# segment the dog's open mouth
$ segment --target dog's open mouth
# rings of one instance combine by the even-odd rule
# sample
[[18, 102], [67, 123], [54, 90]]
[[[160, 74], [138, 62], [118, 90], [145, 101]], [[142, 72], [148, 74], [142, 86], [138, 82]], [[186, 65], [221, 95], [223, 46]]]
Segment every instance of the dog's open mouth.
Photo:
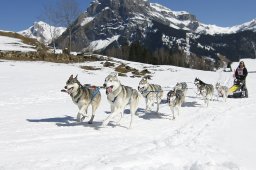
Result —
[[107, 94], [112, 93], [113, 86], [110, 86], [106, 88], [106, 92]]
[[71, 94], [74, 88], [75, 87], [70, 87], [72, 88], [67, 89], [67, 93], [70, 94]]

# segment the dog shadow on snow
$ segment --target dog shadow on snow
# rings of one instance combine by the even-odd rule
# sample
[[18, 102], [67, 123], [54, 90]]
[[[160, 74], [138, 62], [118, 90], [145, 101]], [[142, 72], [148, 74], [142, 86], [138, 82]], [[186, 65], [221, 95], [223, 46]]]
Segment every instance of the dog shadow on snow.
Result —
[[77, 121], [74, 117], [68, 116], [67, 115], [63, 117], [43, 118], [45, 119], [27, 119], [28, 122], [37, 123], [55, 123], [57, 126], [62, 127], [67, 127], [78, 126], [91, 127], [97, 129], [99, 129], [102, 124], [102, 122], [95, 121], [94, 120], [92, 124], [90, 124], [86, 121], [82, 122], [77, 122]]
[[[162, 100], [160, 104], [160, 108], [158, 114], [156, 111], [152, 111], [147, 113], [145, 113], [145, 109], [141, 108], [138, 108], [137, 113], [138, 113], [138, 117], [141, 118], [148, 120], [153, 119], [160, 119], [164, 118], [169, 119], [172, 114], [171, 113], [171, 109], [169, 113], [161, 113], [160, 110], [161, 112], [161, 107], [166, 106], [164, 107], [169, 107], [167, 100]], [[189, 102], [187, 102], [185, 101], [181, 106], [180, 110], [181, 109], [184, 107], [199, 107], [202, 105], [195, 101]]]
[[158, 113], [154, 111], [153, 111], [146, 113], [145, 114], [145, 109], [138, 109], [138, 117], [146, 120], [157, 119], [161, 119], [165, 117], [166, 115], [162, 113], [158, 112]]

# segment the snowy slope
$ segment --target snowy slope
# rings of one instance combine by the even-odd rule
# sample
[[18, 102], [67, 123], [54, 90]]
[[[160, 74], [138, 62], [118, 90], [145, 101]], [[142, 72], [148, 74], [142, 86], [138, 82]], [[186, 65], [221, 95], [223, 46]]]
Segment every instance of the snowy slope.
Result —
[[[127, 130], [130, 116], [126, 113], [119, 127], [113, 123], [105, 128], [100, 127], [101, 123], [107, 116], [110, 109], [104, 90], [102, 90], [102, 99], [100, 107], [97, 111], [94, 124], [90, 125], [86, 123], [76, 123], [75, 118], [78, 110], [68, 95], [60, 92], [69, 76], [73, 74], [78, 74], [78, 79], [83, 83], [89, 83], [101, 86], [105, 78], [114, 69], [103, 67], [101, 62], [89, 62], [77, 64], [59, 64], [40, 62], [26, 62], [0, 61], [0, 87], [2, 91], [0, 95], [0, 131], [1, 135], [0, 142], [0, 169], [8, 170], [19, 169], [34, 169], [38, 170], [69, 169], [97, 170], [101, 169], [112, 170], [153, 170], [157, 169], [166, 170], [256, 170], [255, 160], [256, 126], [256, 114], [255, 102], [256, 94], [253, 89], [256, 82], [256, 60], [245, 60], [249, 73], [247, 83], [249, 91], [249, 99], [228, 99], [226, 103], [222, 101], [211, 101], [208, 108], [203, 106], [203, 101], [195, 95], [195, 87], [192, 82], [196, 76], [208, 83], [222, 82], [229, 86], [232, 84], [232, 73], [222, 72], [210, 72], [186, 69], [170, 66], [155, 66], [122, 61], [133, 67], [141, 70], [145, 68], [154, 73], [150, 82], [160, 84], [165, 88], [165, 95], [177, 82], [186, 81], [189, 88], [185, 103], [181, 109], [180, 114], [176, 120], [167, 120], [165, 115], [170, 114], [170, 109], [163, 103], [160, 108], [160, 116], [154, 113], [148, 114], [142, 113], [145, 106], [143, 98], [140, 102], [139, 116], [135, 118], [133, 129]], [[124, 84], [137, 88], [140, 78], [120, 77], [120, 81]], [[97, 66], [102, 70], [90, 71], [81, 70], [80, 66]], [[233, 67], [237, 66], [236, 62]]]
[[87, 51], [96, 51], [104, 49], [109, 45], [115, 41], [117, 41], [120, 36], [118, 35], [116, 35], [110, 38], [108, 38], [104, 40], [98, 40], [92, 41], [88, 47], [83, 50]]
[[[185, 11], [173, 11], [170, 9], [166, 7], [156, 3], [151, 3], [151, 8], [155, 10], [152, 10], [150, 15], [156, 16], [162, 20], [168, 20], [170, 23], [170, 27], [187, 30], [189, 30], [196, 33], [201, 33], [213, 35], [216, 34], [225, 34], [236, 33], [241, 31], [250, 30], [256, 31], [256, 18], [251, 21], [238, 25], [230, 27], [222, 27], [214, 25], [209, 24], [205, 24], [199, 21], [195, 18], [191, 19], [191, 17], [187, 17], [186, 19], [179, 19], [183, 16], [187, 16], [192, 15]], [[197, 28], [194, 30], [190, 28], [192, 28]]]
[[23, 43], [21, 39], [15, 38], [4, 36], [0, 36], [0, 51], [20, 51], [25, 52], [32, 51], [36, 51], [35, 46], [33, 46]]
[[55, 38], [59, 37], [66, 29], [65, 27], [57, 27], [51, 26], [48, 24], [42, 21], [38, 21], [40, 22], [34, 22], [33, 26], [32, 26], [25, 30], [21, 31], [18, 32], [18, 33], [27, 37], [36, 39], [41, 42], [45, 44], [47, 44], [51, 43], [52, 39]]

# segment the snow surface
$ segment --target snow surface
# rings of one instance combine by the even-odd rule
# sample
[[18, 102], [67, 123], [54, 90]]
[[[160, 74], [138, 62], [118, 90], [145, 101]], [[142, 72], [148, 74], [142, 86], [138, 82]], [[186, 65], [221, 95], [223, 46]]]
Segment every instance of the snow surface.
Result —
[[0, 51], [20, 51], [25, 52], [32, 51], [36, 51], [35, 47], [24, 43], [23, 44], [22, 40], [18, 39], [19, 38], [15, 38], [4, 36], [0, 36]]
[[88, 17], [84, 18], [80, 25], [83, 26], [87, 24], [92, 21], [93, 21], [94, 17]]
[[[233, 83], [232, 72], [214, 72], [194, 70], [170, 66], [155, 66], [138, 63], [116, 60], [115, 64], [126, 63], [130, 66], [141, 70], [146, 68], [154, 74], [150, 82], [162, 85], [166, 94], [177, 82], [186, 81], [189, 88], [186, 97], [186, 102], [180, 110], [180, 115], [174, 120], [168, 120], [166, 115], [170, 115], [170, 110], [166, 104], [160, 104], [160, 114], [152, 113], [144, 114], [145, 103], [142, 98], [139, 105], [139, 116], [135, 117], [133, 129], [127, 130], [130, 118], [128, 109], [119, 127], [113, 122], [105, 128], [101, 128], [101, 123], [108, 115], [110, 108], [104, 90], [101, 91], [102, 97], [101, 105], [96, 112], [94, 124], [90, 125], [86, 123], [76, 123], [75, 119], [78, 110], [67, 94], [60, 92], [69, 76], [78, 74], [78, 79], [83, 83], [89, 83], [100, 86], [103, 84], [105, 77], [114, 69], [101, 66], [103, 62], [88, 62], [77, 64], [59, 64], [43, 62], [21, 62], [0, 60], [0, 86], [1, 90], [0, 97], [0, 131], [1, 135], [0, 142], [0, 170], [24, 169], [39, 170], [73, 169], [94, 170], [182, 170], [255, 170], [256, 138], [256, 112], [255, 103], [256, 93], [254, 89], [256, 81], [256, 60], [244, 60], [249, 72], [247, 83], [249, 91], [249, 98], [239, 99], [228, 99], [224, 103], [222, 99], [209, 102], [209, 107], [205, 107], [201, 98], [196, 97], [193, 81], [196, 76], [208, 83], [215, 83], [219, 81], [229, 86]], [[140, 78], [120, 77], [121, 83], [137, 89]], [[84, 65], [98, 67], [102, 70], [86, 71], [79, 67]], [[233, 67], [237, 66], [236, 62]]]

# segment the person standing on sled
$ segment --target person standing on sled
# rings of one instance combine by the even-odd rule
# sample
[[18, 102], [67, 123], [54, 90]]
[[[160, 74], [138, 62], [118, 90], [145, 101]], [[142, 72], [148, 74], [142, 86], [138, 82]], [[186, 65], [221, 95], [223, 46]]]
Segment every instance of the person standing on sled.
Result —
[[236, 68], [235, 73], [235, 78], [239, 81], [243, 83], [242, 91], [243, 89], [245, 92], [245, 97], [248, 98], [248, 91], [246, 85], [246, 78], [248, 74], [247, 70], [243, 61], [240, 61], [239, 66]]

